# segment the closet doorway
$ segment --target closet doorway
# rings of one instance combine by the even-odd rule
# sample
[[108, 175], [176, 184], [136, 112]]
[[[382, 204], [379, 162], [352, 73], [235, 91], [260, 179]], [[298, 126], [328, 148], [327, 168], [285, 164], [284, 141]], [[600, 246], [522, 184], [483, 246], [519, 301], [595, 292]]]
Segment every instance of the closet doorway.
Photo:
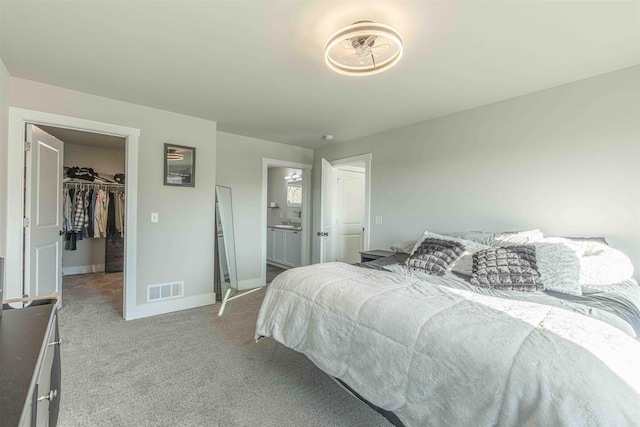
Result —
[[[17, 298], [24, 295], [35, 296], [57, 293], [61, 290], [63, 238], [60, 234], [62, 230], [62, 168], [64, 161], [64, 143], [51, 135], [49, 142], [56, 140], [62, 145], [27, 138], [27, 130], [34, 125], [38, 127], [51, 127], [115, 137], [125, 141], [125, 162], [126, 185], [125, 200], [124, 273], [119, 273], [121, 302], [113, 305], [126, 321], [139, 317], [136, 307], [137, 190], [139, 129], [101, 122], [14, 107], [9, 107], [7, 189], [7, 247], [5, 268], [6, 280], [5, 293], [7, 298]], [[54, 239], [47, 245], [43, 245], [33, 258], [25, 261], [27, 252], [31, 254], [31, 236], [36, 229], [35, 224], [46, 230], [47, 238]], [[31, 278], [26, 271], [26, 263], [34, 260], [37, 273]], [[57, 205], [52, 209], [27, 209], [27, 203], [40, 206]], [[44, 262], [53, 258], [61, 259], [59, 263]], [[112, 280], [115, 276], [111, 274], [98, 273]], [[41, 174], [33, 180], [35, 169]], [[44, 175], [52, 177], [50, 182], [44, 179]], [[44, 154], [40, 159], [33, 153]], [[52, 185], [60, 190], [51, 191]], [[69, 277], [82, 277], [75, 275]]]
[[[103, 299], [122, 315], [125, 223], [124, 219], [126, 187], [125, 138], [51, 126], [27, 124], [27, 140], [42, 141], [49, 146], [62, 146], [62, 184], [53, 185], [61, 195], [59, 199], [52, 197], [32, 197], [34, 204], [25, 198], [25, 217], [34, 217], [35, 210], [50, 211], [55, 208], [54, 201], [58, 208], [62, 207], [61, 218], [62, 226], [58, 233], [62, 238], [59, 247], [62, 281], [59, 294], [68, 286], [90, 288], [92, 294], [100, 293]], [[27, 236], [37, 234], [37, 224], [32, 228], [25, 228], [25, 281], [31, 285], [30, 294], [37, 294], [41, 291], [35, 288], [39, 281], [32, 280], [40, 267], [35, 262], [39, 249], [33, 238]], [[34, 152], [34, 159], [31, 163], [32, 175], [41, 175], [37, 168], [42, 168], [43, 160]], [[86, 292], [75, 292], [80, 296]]]

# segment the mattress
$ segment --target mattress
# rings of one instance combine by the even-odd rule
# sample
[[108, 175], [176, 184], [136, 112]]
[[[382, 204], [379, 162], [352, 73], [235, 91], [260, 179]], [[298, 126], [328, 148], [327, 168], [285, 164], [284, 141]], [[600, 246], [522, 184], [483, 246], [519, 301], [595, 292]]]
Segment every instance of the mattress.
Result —
[[638, 285], [633, 281], [621, 285], [622, 291], [587, 290], [582, 297], [559, 296], [546, 292], [512, 295], [513, 291], [471, 291], [464, 279], [451, 274], [439, 278], [410, 276], [397, 269], [401, 259], [387, 259], [362, 267], [338, 263], [321, 264], [288, 270], [277, 277], [268, 289], [258, 317], [256, 337], [272, 337], [287, 347], [303, 353], [322, 370], [345, 383], [360, 396], [380, 408], [395, 413], [405, 426], [443, 425], [635, 425], [640, 419], [640, 343], [637, 339], [637, 309]]

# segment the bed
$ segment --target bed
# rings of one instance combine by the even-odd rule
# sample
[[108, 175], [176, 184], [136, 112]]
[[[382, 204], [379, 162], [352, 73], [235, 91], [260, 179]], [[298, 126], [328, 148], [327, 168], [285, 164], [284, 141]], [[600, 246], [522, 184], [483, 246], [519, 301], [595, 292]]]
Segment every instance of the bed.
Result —
[[479, 287], [471, 284], [469, 278], [449, 270], [438, 276], [407, 270], [407, 254], [396, 255], [364, 264], [326, 263], [288, 270], [277, 277], [268, 288], [257, 321], [256, 338], [271, 337], [286, 346], [304, 354], [318, 367], [378, 410], [388, 414], [395, 425], [413, 426], [434, 425], [612, 425], [628, 426], [640, 424], [640, 288], [632, 277], [610, 285], [580, 286], [580, 296], [549, 290], [530, 292]]

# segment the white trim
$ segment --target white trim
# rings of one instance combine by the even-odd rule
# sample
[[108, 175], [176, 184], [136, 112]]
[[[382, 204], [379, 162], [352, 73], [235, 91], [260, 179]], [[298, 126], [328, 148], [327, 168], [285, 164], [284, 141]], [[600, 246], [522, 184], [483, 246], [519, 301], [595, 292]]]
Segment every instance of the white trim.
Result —
[[128, 319], [139, 317], [136, 313], [136, 278], [137, 218], [138, 152], [139, 129], [106, 123], [14, 107], [9, 107], [7, 168], [7, 213], [6, 234], [7, 240], [6, 255], [6, 298], [20, 297], [23, 293], [22, 259], [23, 249], [22, 225], [24, 206], [23, 190], [24, 188], [23, 159], [26, 124], [46, 125], [123, 137], [126, 141], [126, 172], [127, 181], [125, 222], [127, 226], [125, 237], [125, 261], [123, 303], [123, 318]]
[[94, 273], [104, 273], [106, 268], [105, 264], [96, 264], [92, 265], [74, 266], [62, 267], [62, 274], [65, 276]]
[[302, 219], [301, 224], [302, 228], [301, 249], [301, 265], [306, 265], [310, 264], [310, 260], [311, 224], [311, 175], [312, 165], [267, 158], [262, 158], [262, 194], [261, 217], [261, 247], [262, 251], [261, 262], [261, 282], [258, 286], [266, 286], [267, 240], [267, 213], [268, 167], [282, 167], [293, 168], [302, 170]]
[[172, 312], [184, 310], [215, 304], [216, 300], [215, 293], [211, 293], [175, 299], [161, 300], [157, 302], [153, 302], [142, 304], [137, 306], [134, 315], [128, 318], [128, 320], [143, 318]]
[[371, 169], [372, 153], [367, 153], [365, 154], [328, 161], [334, 167], [344, 165], [348, 165], [356, 163], [365, 163], [365, 222], [364, 245], [364, 250], [366, 251], [370, 249], [370, 240], [371, 218], [370, 210], [371, 204], [370, 196], [371, 192]]
[[285, 269], [289, 269], [294, 268], [294, 266], [282, 264], [278, 263], [274, 261], [267, 260], [267, 264], [280, 268]]
[[238, 281], [237, 288], [238, 286], [238, 291], [242, 291], [258, 287], [262, 287], [265, 286], [266, 279], [266, 275], [264, 279], [263, 279], [259, 277], [257, 278], [247, 279]]

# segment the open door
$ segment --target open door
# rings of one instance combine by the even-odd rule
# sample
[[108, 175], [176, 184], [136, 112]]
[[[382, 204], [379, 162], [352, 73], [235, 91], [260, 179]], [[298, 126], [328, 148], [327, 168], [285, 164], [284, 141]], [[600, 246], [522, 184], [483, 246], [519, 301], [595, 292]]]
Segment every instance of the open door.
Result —
[[24, 257], [24, 292], [31, 297], [45, 295], [61, 295], [62, 237], [61, 239], [62, 218], [63, 142], [43, 131], [35, 125], [27, 124], [26, 133], [27, 138], [25, 184]]
[[322, 162], [321, 198], [321, 228], [317, 235], [320, 239], [320, 263], [335, 261], [333, 250], [333, 225], [334, 221], [333, 214], [333, 210], [335, 174], [335, 168], [323, 157]]

